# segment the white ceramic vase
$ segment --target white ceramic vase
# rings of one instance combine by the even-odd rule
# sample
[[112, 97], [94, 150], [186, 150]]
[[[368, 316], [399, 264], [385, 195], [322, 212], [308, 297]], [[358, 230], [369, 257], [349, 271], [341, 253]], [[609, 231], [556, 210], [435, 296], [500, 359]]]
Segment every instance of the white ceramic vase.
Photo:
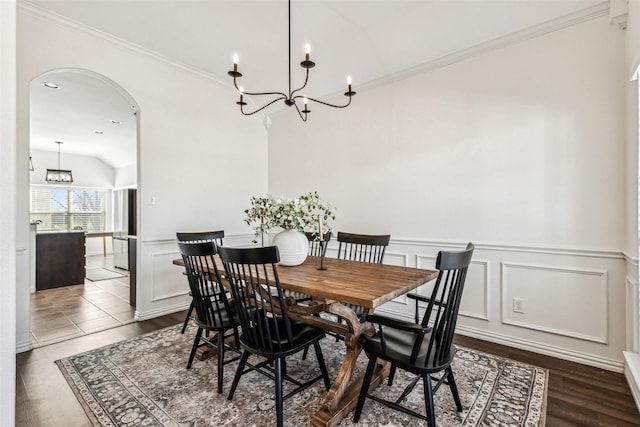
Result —
[[309, 247], [308, 240], [305, 234], [296, 230], [285, 230], [275, 235], [273, 239], [272, 244], [278, 247], [280, 258], [280, 265], [287, 266], [294, 266], [302, 264], [305, 260], [307, 256]]

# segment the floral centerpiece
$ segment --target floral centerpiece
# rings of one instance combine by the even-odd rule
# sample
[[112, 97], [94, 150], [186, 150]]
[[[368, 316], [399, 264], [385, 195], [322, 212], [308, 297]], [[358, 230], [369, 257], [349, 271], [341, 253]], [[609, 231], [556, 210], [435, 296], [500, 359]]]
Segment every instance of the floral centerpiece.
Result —
[[246, 217], [245, 222], [253, 226], [256, 238], [260, 236], [264, 245], [264, 234], [276, 229], [283, 230], [274, 237], [274, 244], [278, 244], [281, 254], [281, 264], [288, 265], [298, 265], [296, 264], [288, 264], [282, 246], [277, 242], [285, 237], [284, 232], [296, 232], [303, 237], [298, 237], [297, 249], [302, 250], [302, 243], [304, 243], [304, 257], [298, 264], [305, 260], [309, 242], [303, 232], [307, 231], [315, 233], [319, 236], [331, 230], [331, 221], [335, 220], [334, 207], [321, 199], [317, 192], [311, 192], [296, 198], [275, 198], [269, 194], [263, 197], [251, 197], [251, 208], [245, 210]]

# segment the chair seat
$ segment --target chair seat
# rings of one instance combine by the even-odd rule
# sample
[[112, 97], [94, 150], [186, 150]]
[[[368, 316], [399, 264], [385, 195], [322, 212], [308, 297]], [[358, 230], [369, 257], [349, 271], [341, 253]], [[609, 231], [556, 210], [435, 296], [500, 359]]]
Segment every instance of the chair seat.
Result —
[[[475, 246], [470, 242], [463, 251], [457, 252], [440, 251], [436, 259], [436, 269], [440, 271], [429, 297], [414, 298], [416, 302], [416, 310], [415, 323], [374, 314], [368, 315], [365, 319], [377, 326], [377, 331], [371, 339], [363, 343], [363, 348], [370, 358], [360, 391], [353, 419], [357, 423], [367, 397], [401, 412], [427, 421], [429, 427], [436, 427], [435, 407], [433, 396], [442, 384], [448, 384], [458, 413], [463, 411], [451, 364], [456, 352], [453, 340], [458, 313], [467, 272]], [[369, 390], [378, 358], [391, 363], [388, 384], [392, 384], [395, 371], [399, 368], [418, 375], [408, 384], [397, 399], [390, 400], [369, 394]], [[425, 413], [420, 413], [408, 406], [401, 404], [409, 395], [421, 379], [425, 404]], [[423, 321], [419, 321], [419, 302], [425, 302]], [[440, 372], [438, 379], [431, 376]], [[437, 381], [434, 386], [432, 380]]]
[[207, 315], [216, 315], [216, 319], [215, 323], [212, 319], [200, 319], [197, 314], [194, 318], [194, 321], [198, 327], [208, 330], [224, 330], [239, 326], [239, 323], [234, 305], [230, 304], [228, 312], [227, 310], [222, 310], [214, 312], [207, 312]]
[[415, 362], [410, 361], [411, 351], [406, 350], [412, 348], [416, 340], [416, 333], [395, 329], [387, 328], [384, 333], [386, 352], [382, 348], [380, 331], [378, 332], [370, 339], [366, 341], [363, 345], [364, 350], [368, 353], [384, 359], [404, 369], [417, 374], [423, 373], [436, 372], [441, 370], [450, 364], [454, 357], [457, 349], [452, 345], [445, 363], [435, 365], [433, 360], [434, 352], [432, 351], [428, 361], [424, 362], [427, 355], [430, 338], [430, 333], [426, 334], [418, 352], [417, 358]]
[[[279, 357], [293, 354], [321, 339], [326, 335], [323, 329], [300, 322], [290, 321], [292, 336], [292, 344], [289, 344], [284, 329], [284, 322], [278, 318], [277, 326], [279, 334], [274, 333], [271, 342], [274, 349], [279, 347], [279, 350], [264, 351], [264, 349], [254, 347], [248, 344], [244, 338], [244, 334], [241, 334], [240, 341], [242, 346], [246, 349], [255, 354], [267, 357]], [[282, 338], [277, 339], [278, 336]]]

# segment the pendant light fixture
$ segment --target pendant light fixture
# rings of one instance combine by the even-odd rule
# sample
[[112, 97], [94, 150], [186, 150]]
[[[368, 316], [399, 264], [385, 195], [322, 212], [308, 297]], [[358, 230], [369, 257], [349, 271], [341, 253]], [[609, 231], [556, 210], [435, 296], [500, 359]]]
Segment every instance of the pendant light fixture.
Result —
[[[268, 107], [278, 101], [283, 100], [288, 107], [295, 106], [300, 117], [305, 123], [310, 112], [309, 101], [335, 108], [345, 108], [351, 104], [351, 98], [357, 93], [352, 88], [351, 76], [347, 77], [347, 90], [344, 94], [348, 99], [347, 103], [343, 105], [337, 105], [315, 99], [298, 93], [306, 87], [309, 77], [309, 70], [315, 66], [314, 62], [310, 60], [310, 45], [306, 43], [305, 50], [305, 60], [300, 62], [300, 66], [306, 70], [304, 85], [292, 91], [291, 76], [291, 0], [288, 0], [288, 26], [289, 44], [288, 48], [289, 62], [289, 84], [287, 93], [270, 91], [268, 92], [253, 92], [245, 91], [242, 87], [238, 85], [237, 81], [242, 75], [238, 70], [239, 57], [234, 53], [233, 60], [234, 66], [232, 71], [227, 72], [233, 79], [234, 86], [239, 93], [240, 98], [237, 102], [243, 115], [252, 115]], [[247, 104], [244, 100], [244, 95], [255, 96], [276, 96], [264, 105], [251, 112], [246, 112], [244, 108]], [[303, 108], [304, 109], [300, 110], [297, 100], [301, 101]]]
[[64, 170], [60, 169], [60, 147], [63, 142], [59, 141], [55, 141], [56, 144], [58, 144], [58, 169], [47, 169], [46, 175], [46, 179], [45, 179], [47, 183], [72, 183], [73, 179], [71, 170]]

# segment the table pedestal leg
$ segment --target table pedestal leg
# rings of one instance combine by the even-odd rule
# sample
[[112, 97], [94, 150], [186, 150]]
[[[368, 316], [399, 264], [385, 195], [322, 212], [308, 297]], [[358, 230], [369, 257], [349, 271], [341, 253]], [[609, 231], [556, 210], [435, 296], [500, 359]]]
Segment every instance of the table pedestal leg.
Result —
[[[355, 408], [362, 383], [362, 377], [355, 381], [351, 381], [356, 362], [362, 350], [362, 346], [359, 341], [360, 336], [371, 336], [374, 332], [372, 325], [361, 323], [353, 311], [339, 303], [334, 303], [329, 307], [329, 311], [340, 316], [346, 321], [350, 331], [343, 339], [347, 348], [344, 362], [332, 386], [325, 397], [319, 410], [311, 417], [311, 426], [335, 426]], [[389, 367], [386, 363], [378, 366], [375, 371], [370, 386], [371, 392], [389, 373]]]

